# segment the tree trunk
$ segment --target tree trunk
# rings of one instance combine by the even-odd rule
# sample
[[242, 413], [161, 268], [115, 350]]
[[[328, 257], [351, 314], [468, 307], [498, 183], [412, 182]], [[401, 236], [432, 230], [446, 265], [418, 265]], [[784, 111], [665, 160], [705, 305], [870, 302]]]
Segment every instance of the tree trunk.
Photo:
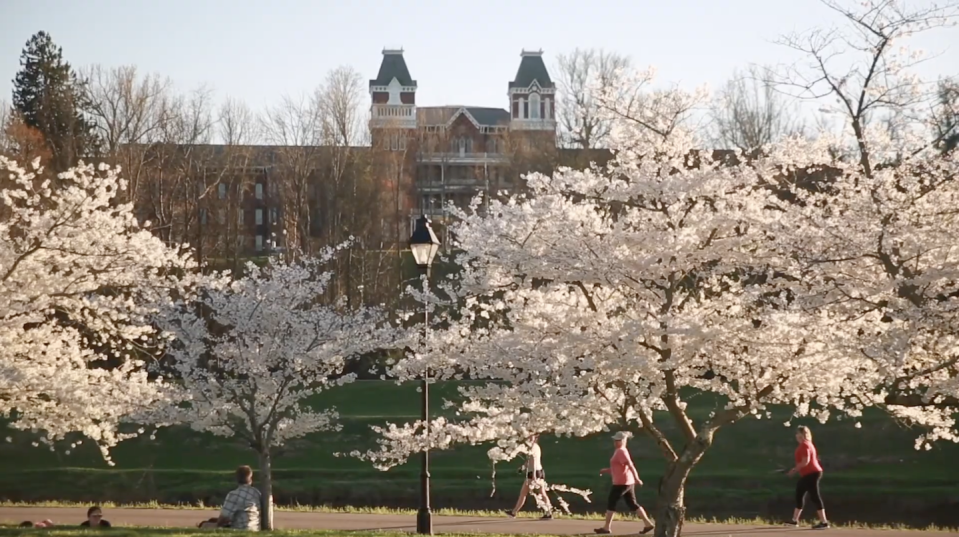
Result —
[[668, 465], [666, 472], [659, 484], [655, 518], [656, 527], [654, 537], [680, 537], [686, 513], [686, 507], [684, 501], [685, 486], [691, 471], [700, 460], [713, 441], [714, 428], [704, 427], [686, 447], [676, 460]]
[[262, 498], [261, 511], [261, 530], [274, 530], [273, 512], [272, 479], [271, 456], [268, 449], [260, 453], [259, 458], [260, 490]]
[[685, 476], [673, 479], [672, 475], [676, 470], [675, 465], [670, 468], [667, 478], [663, 480], [658, 493], [656, 512], [654, 518], [656, 526], [655, 537], [677, 537], [681, 535], [686, 513], [686, 508], [684, 502]]

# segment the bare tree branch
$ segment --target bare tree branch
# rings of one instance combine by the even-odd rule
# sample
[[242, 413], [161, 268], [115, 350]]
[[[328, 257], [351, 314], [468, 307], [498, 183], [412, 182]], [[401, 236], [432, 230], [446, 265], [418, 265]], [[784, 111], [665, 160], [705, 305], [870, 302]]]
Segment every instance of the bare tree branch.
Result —
[[558, 56], [556, 69], [558, 90], [557, 113], [562, 143], [569, 147], [591, 149], [605, 146], [612, 123], [602, 117], [596, 97], [597, 93], [619, 82], [623, 71], [630, 66], [630, 58], [602, 50], [585, 49], [576, 49], [571, 53]]
[[710, 109], [714, 142], [718, 147], [737, 148], [748, 153], [755, 151], [768, 144], [776, 142], [788, 136], [801, 133], [804, 129], [796, 109], [784, 100], [784, 96], [775, 90], [773, 82], [773, 70], [769, 67], [761, 67], [753, 65], [744, 72], [737, 72], [715, 96]]

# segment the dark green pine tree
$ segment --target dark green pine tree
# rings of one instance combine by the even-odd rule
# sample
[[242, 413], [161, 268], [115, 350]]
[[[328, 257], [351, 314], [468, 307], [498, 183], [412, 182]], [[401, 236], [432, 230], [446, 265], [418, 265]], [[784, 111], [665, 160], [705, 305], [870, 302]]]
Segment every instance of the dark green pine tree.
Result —
[[93, 125], [84, 115], [85, 102], [83, 83], [62, 56], [62, 49], [55, 44], [46, 32], [40, 31], [31, 37], [22, 53], [20, 63], [21, 67], [13, 82], [13, 105], [26, 125], [38, 129], [43, 135], [55, 161], [49, 166], [58, 172], [71, 168], [80, 159], [90, 159], [97, 156], [98, 145]]

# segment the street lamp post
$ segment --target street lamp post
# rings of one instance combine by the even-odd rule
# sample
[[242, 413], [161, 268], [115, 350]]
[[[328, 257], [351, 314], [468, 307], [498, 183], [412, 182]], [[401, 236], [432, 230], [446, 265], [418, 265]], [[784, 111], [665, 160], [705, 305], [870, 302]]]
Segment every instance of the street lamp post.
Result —
[[[430, 435], [428, 408], [428, 371], [424, 371], [421, 380], [421, 418], [424, 424], [424, 432], [427, 442], [421, 455], [421, 480], [420, 505], [417, 515], [417, 534], [432, 534], [432, 526], [430, 502], [429, 448], [429, 433]], [[425, 281], [426, 290], [429, 289], [430, 270], [434, 258], [440, 247], [440, 243], [432, 229], [428, 218], [423, 214], [415, 223], [415, 227], [409, 241], [410, 250], [418, 267], [426, 276]], [[429, 329], [428, 305], [424, 304], [424, 314], [423, 335], [425, 339]]]

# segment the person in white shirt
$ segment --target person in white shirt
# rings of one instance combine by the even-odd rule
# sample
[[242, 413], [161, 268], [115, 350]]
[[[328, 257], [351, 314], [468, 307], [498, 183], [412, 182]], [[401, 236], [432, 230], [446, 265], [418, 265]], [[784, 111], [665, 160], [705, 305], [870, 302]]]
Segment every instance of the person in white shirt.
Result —
[[528, 495], [532, 493], [538, 497], [544, 510], [544, 514], [541, 518], [545, 520], [552, 519], [552, 507], [546, 491], [545, 475], [542, 464], [542, 453], [538, 441], [538, 434], [534, 434], [529, 439], [530, 444], [527, 459], [523, 469], [526, 473], [526, 478], [523, 483], [520, 495], [513, 509], [504, 511], [510, 517], [515, 517], [525, 504]]

